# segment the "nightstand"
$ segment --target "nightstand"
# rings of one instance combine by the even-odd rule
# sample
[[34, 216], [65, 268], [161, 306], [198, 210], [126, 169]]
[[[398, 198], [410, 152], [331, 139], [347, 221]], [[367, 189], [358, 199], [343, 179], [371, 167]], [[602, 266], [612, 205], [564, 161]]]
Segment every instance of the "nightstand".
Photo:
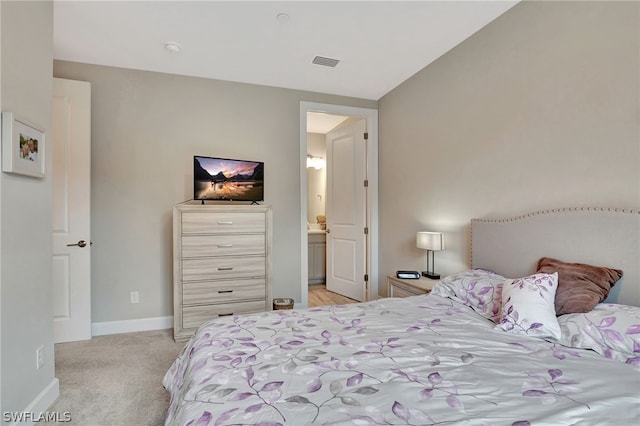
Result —
[[405, 297], [429, 293], [436, 282], [440, 281], [422, 277], [419, 279], [401, 279], [389, 274], [387, 277], [387, 289], [388, 297]]

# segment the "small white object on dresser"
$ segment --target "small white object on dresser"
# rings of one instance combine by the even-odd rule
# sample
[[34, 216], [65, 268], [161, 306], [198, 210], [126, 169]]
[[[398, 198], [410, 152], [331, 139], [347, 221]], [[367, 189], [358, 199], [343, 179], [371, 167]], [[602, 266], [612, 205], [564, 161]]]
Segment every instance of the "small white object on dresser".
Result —
[[418, 279], [401, 279], [389, 274], [387, 277], [387, 287], [388, 297], [405, 297], [429, 293], [433, 287], [439, 280], [430, 279], [425, 277], [421, 277]]
[[173, 207], [174, 311], [174, 337], [175, 341], [188, 339], [199, 325], [210, 319], [222, 316], [271, 310], [271, 283], [272, 215], [270, 205], [236, 205], [198, 204], [187, 202]]

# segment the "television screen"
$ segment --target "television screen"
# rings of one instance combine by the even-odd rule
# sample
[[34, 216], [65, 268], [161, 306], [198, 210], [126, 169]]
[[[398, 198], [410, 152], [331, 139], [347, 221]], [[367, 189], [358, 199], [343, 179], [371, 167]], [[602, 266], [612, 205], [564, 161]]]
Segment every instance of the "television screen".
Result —
[[194, 199], [199, 200], [259, 201], [264, 201], [264, 162], [259, 162], [198, 156], [194, 156]]

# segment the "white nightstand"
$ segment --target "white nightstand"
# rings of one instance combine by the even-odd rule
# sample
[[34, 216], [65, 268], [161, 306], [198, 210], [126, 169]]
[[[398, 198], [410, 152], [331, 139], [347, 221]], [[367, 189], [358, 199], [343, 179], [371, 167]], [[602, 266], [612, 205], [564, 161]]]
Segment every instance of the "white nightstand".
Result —
[[423, 277], [416, 279], [401, 279], [389, 274], [387, 277], [387, 287], [388, 297], [404, 297], [425, 294], [430, 292], [434, 284], [439, 281]]

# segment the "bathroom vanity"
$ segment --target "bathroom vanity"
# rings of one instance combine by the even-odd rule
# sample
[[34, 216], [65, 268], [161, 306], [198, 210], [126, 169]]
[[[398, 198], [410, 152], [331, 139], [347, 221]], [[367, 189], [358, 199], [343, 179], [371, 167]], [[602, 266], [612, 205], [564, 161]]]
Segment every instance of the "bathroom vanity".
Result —
[[319, 229], [310, 229], [308, 232], [308, 284], [318, 284], [325, 283], [326, 271], [326, 231]]

